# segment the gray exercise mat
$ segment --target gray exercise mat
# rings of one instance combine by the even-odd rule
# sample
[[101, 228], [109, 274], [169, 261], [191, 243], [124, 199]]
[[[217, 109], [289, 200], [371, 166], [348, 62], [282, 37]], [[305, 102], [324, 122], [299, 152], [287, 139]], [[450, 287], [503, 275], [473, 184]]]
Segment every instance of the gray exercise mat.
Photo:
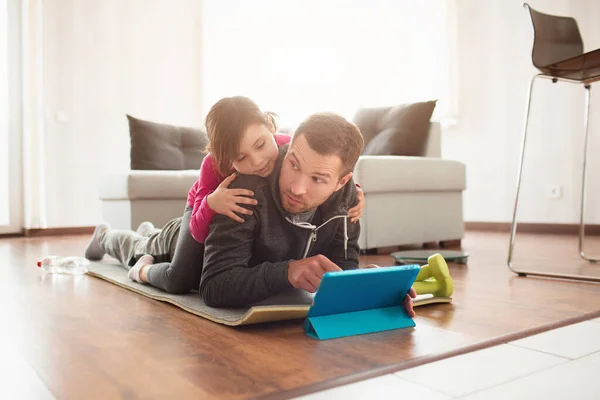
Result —
[[140, 284], [132, 281], [128, 278], [126, 269], [119, 265], [111, 264], [106, 262], [90, 262], [88, 274], [94, 276], [153, 299], [170, 303], [181, 308], [186, 311], [218, 323], [233, 326], [251, 324], [274, 321], [305, 318], [314, 296], [308, 292], [297, 290], [277, 295], [247, 308], [215, 308], [207, 306], [200, 297], [198, 291], [185, 294], [170, 294], [160, 289], [155, 288], [149, 285]]
[[[200, 297], [197, 291], [182, 295], [170, 294], [162, 290], [146, 285], [131, 281], [128, 277], [126, 269], [117, 264], [116, 260], [103, 260], [103, 262], [90, 262], [88, 275], [100, 278], [124, 288], [153, 299], [170, 303], [186, 311], [218, 323], [230, 326], [246, 325], [267, 322], [305, 318], [315, 295], [302, 290], [295, 290], [272, 297], [247, 308], [215, 308], [207, 306]], [[437, 303], [449, 303], [453, 300], [448, 297], [434, 297], [430, 295], [419, 295], [414, 302], [414, 307]]]

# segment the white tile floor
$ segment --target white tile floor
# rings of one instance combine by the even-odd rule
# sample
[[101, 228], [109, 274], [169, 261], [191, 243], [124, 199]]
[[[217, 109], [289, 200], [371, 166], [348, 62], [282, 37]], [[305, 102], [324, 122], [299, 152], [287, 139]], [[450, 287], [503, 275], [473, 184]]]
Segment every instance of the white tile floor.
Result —
[[577, 359], [589, 354], [600, 351], [600, 324], [586, 321], [581, 323], [568, 326], [555, 330], [545, 332], [537, 335], [512, 342], [511, 344], [517, 346], [545, 353], [558, 355], [558, 356], [570, 359]]
[[301, 399], [383, 399], [412, 398], [421, 400], [432, 399], [466, 399], [470, 400], [521, 399], [600, 399], [600, 318], [564, 327], [512, 342], [428, 364], [396, 373], [328, 390], [302, 397]]

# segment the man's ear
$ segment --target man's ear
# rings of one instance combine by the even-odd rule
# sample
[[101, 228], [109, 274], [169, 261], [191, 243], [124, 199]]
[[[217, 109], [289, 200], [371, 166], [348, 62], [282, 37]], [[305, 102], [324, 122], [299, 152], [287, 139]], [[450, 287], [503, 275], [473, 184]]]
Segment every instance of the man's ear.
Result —
[[350, 172], [341, 178], [336, 187], [335, 191], [337, 191], [343, 187], [350, 179], [353, 175], [353, 172]]

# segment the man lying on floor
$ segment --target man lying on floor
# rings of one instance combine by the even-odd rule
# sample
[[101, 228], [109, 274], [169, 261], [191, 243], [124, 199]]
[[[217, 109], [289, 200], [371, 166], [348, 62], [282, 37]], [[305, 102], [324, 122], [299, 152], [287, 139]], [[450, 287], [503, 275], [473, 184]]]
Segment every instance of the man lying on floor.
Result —
[[[240, 223], [226, 216], [217, 214], [212, 221], [204, 246], [190, 236], [188, 222], [180, 217], [168, 222], [162, 230], [153, 230], [145, 235], [130, 231], [109, 229], [104, 225], [97, 228], [86, 250], [86, 258], [99, 260], [106, 253], [118, 259], [125, 268], [129, 269], [145, 255], [153, 255], [155, 262], [164, 261], [153, 266], [148, 275], [150, 284], [173, 293], [184, 293], [199, 287], [200, 295], [206, 304], [213, 307], [245, 307], [284, 291], [294, 288], [315, 292], [324, 273], [358, 268], [360, 224], [347, 222], [348, 209], [356, 203], [356, 188], [352, 178], [352, 172], [363, 147], [363, 139], [358, 127], [337, 115], [325, 113], [312, 115], [299, 126], [290, 144], [281, 147], [273, 173], [267, 178], [242, 174], [229, 186], [250, 189], [259, 203], [252, 207], [253, 214], [244, 216], [246, 222]], [[416, 295], [412, 288], [404, 303], [410, 316], [414, 316], [412, 300]], [[193, 260], [186, 263], [178, 259]]]

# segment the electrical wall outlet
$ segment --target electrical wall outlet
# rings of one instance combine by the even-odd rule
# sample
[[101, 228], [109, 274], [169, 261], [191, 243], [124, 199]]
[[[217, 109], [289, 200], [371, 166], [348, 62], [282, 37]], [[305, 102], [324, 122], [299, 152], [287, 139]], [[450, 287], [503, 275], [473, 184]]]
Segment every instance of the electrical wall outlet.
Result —
[[560, 199], [562, 196], [563, 189], [562, 186], [558, 185], [556, 185], [549, 188], [549, 198], [552, 199]]

